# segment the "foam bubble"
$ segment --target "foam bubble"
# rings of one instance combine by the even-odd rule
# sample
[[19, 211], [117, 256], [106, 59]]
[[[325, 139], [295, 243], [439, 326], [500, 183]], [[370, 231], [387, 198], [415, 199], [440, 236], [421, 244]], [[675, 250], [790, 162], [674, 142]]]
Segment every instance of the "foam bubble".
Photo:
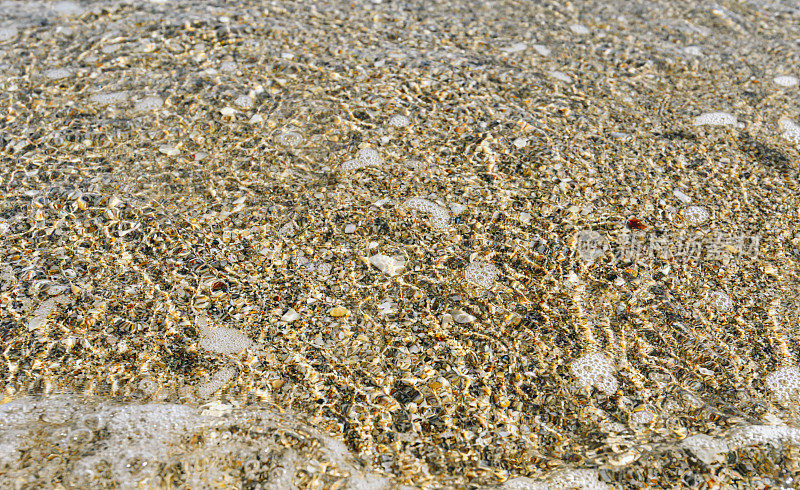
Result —
[[408, 117], [403, 115], [395, 115], [390, 118], [388, 124], [395, 127], [404, 127], [409, 125], [410, 121]]
[[58, 297], [51, 298], [44, 301], [38, 306], [28, 324], [28, 330], [34, 330], [39, 329], [45, 326], [48, 319], [57, 304], [65, 304], [69, 299], [65, 296], [56, 296]]
[[230, 380], [236, 375], [236, 369], [229, 367], [223, 367], [197, 388], [197, 395], [201, 398], [207, 398], [212, 395], [220, 389], [227, 385]]
[[360, 149], [355, 158], [347, 161], [342, 165], [341, 170], [345, 171], [354, 170], [370, 166], [378, 166], [383, 163], [383, 159], [375, 149], [367, 147], [367, 148]]
[[18, 33], [18, 29], [13, 26], [8, 27], [0, 27], [0, 42], [7, 41], [17, 37]]
[[464, 273], [465, 279], [469, 282], [478, 286], [484, 289], [491, 289], [495, 284], [500, 274], [499, 269], [491, 263], [475, 261], [471, 263], [465, 268]]
[[788, 75], [784, 75], [782, 76], [778, 76], [773, 79], [773, 83], [779, 86], [784, 87], [792, 87], [798, 84], [799, 81], [797, 77]]
[[242, 108], [250, 108], [253, 106], [254, 102], [252, 98], [246, 95], [241, 95], [235, 99], [234, 104]]
[[594, 469], [566, 469], [555, 471], [551, 473], [543, 480], [536, 480], [526, 477], [519, 477], [507, 480], [500, 488], [503, 490], [561, 490], [566, 489], [589, 490], [610, 490], [612, 487], [600, 480], [600, 476], [598, 471]]
[[80, 15], [85, 11], [79, 4], [69, 1], [62, 1], [54, 4], [52, 8], [54, 12], [60, 15], [67, 16], [75, 16]]
[[701, 50], [699, 47], [695, 46], [688, 46], [684, 48], [684, 52], [689, 55], [698, 57], [703, 55]]
[[765, 380], [766, 387], [772, 392], [775, 399], [780, 403], [787, 404], [800, 401], [800, 369], [796, 366], [785, 366], [778, 369], [767, 376]]
[[118, 91], [116, 92], [103, 92], [95, 94], [90, 97], [90, 101], [102, 105], [109, 105], [116, 104], [127, 101], [129, 95], [127, 91]]
[[611, 359], [599, 352], [595, 352], [583, 356], [572, 362], [570, 369], [572, 373], [582, 387], [587, 389], [596, 388], [607, 395], [613, 395], [617, 390], [618, 386], [618, 382], [614, 375], [616, 369]]
[[142, 112], [151, 111], [161, 108], [163, 105], [164, 101], [161, 97], [151, 96], [150, 97], [146, 97], [136, 102], [134, 106], [134, 110], [138, 112]]
[[794, 122], [786, 118], [782, 118], [779, 122], [779, 126], [783, 132], [782, 135], [783, 138], [795, 143], [800, 143], [800, 125], [795, 124]]
[[707, 209], [701, 206], [689, 206], [681, 210], [681, 215], [687, 225], [687, 226], [694, 227], [698, 226], [706, 222], [710, 218], [710, 214]]
[[719, 291], [714, 291], [709, 294], [709, 304], [717, 311], [721, 313], [725, 313], [732, 310], [734, 304], [732, 299], [726, 293]]
[[415, 211], [428, 214], [430, 217], [432, 227], [436, 229], [444, 229], [449, 225], [450, 215], [449, 211], [445, 208], [427, 199], [415, 197], [407, 200], [397, 208], [401, 212]]
[[295, 147], [299, 146], [303, 142], [303, 138], [301, 134], [295, 131], [286, 129], [288, 130], [281, 131], [276, 137], [277, 144], [288, 147]]
[[681, 442], [681, 446], [687, 449], [697, 458], [707, 465], [717, 462], [722, 462], [725, 458], [725, 454], [731, 450], [727, 442], [723, 439], [702, 434], [698, 434], [687, 437]]
[[733, 126], [740, 127], [736, 117], [726, 112], [712, 112], [708, 113], [704, 113], [699, 116], [695, 117], [694, 124], [696, 126], [706, 125], [717, 126]]
[[800, 429], [784, 426], [757, 425], [733, 428], [726, 436], [728, 444], [734, 449], [741, 447], [749, 446], [784, 443], [800, 444]]
[[53, 68], [43, 72], [43, 75], [47, 78], [52, 80], [56, 80], [66, 78], [72, 75], [72, 71], [68, 69], [64, 68]]
[[253, 342], [241, 332], [235, 329], [224, 327], [217, 327], [215, 328], [205, 329], [201, 334], [200, 347], [207, 350], [223, 354], [236, 354], [249, 347]]

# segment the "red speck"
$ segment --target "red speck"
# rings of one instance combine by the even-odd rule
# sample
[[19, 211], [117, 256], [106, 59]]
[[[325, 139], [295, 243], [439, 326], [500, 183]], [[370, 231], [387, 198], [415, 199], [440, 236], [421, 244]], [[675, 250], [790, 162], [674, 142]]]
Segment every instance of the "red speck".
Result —
[[649, 226], [639, 219], [635, 217], [632, 217], [627, 220], [626, 225], [628, 229], [645, 230]]

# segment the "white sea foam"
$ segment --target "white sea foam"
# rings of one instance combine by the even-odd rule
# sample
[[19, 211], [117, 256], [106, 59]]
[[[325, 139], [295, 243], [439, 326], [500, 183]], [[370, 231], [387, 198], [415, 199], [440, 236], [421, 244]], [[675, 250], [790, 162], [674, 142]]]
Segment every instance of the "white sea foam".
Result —
[[739, 124], [736, 117], [726, 112], [711, 112], [709, 113], [704, 113], [694, 119], [694, 126], [708, 125], [715, 126], [739, 126]]
[[792, 87], [798, 85], [798, 77], [793, 76], [789, 75], [784, 75], [782, 76], [778, 76], [773, 79], [774, 84], [783, 87]]

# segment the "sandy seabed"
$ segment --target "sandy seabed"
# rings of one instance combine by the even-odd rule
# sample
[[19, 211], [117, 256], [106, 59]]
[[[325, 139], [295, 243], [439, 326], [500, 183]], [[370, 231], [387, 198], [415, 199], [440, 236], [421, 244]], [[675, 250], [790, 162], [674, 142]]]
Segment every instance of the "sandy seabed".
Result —
[[687, 488], [794, 488], [800, 477], [800, 334], [800, 209], [798, 195], [800, 8], [795, 2], [627, 2], [341, 1], [229, 2], [153, 1], [40, 2], [0, 0], [0, 397], [0, 485], [4, 488], [336, 488], [349, 489], [476, 488], [532, 489]]

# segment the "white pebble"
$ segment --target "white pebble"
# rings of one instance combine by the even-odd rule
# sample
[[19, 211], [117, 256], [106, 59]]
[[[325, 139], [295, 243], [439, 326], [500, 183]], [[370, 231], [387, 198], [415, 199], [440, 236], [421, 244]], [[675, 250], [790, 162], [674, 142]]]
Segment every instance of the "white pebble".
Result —
[[295, 310], [293, 308], [289, 308], [281, 317], [281, 321], [285, 322], [290, 323], [300, 318], [300, 314]]
[[574, 25], [570, 25], [570, 30], [572, 30], [575, 34], [582, 35], [586, 35], [590, 34], [591, 31], [585, 26], [581, 24], [572, 24]]
[[551, 54], [551, 50], [547, 47], [543, 45], [537, 44], [533, 46], [534, 50], [541, 56], [546, 57], [550, 55]]
[[250, 118], [249, 123], [251, 124], [255, 124], [260, 123], [264, 121], [263, 116], [262, 116], [259, 114], [255, 114]]
[[475, 321], [476, 317], [472, 315], [461, 310], [457, 310], [452, 312], [452, 317], [455, 322], [462, 324], [471, 323]]
[[350, 234], [355, 233], [356, 229], [356, 226], [353, 224], [348, 224], [347, 226], [346, 224], [344, 231], [346, 234]]
[[168, 156], [177, 156], [180, 152], [180, 151], [176, 146], [172, 145], [163, 145], [159, 147], [159, 152]]
[[223, 116], [230, 117], [236, 114], [237, 111], [234, 108], [230, 107], [226, 107], [222, 109], [221, 108], [220, 112]]
[[516, 138], [513, 142], [514, 146], [518, 148], [522, 148], [528, 145], [528, 140], [524, 138]]
[[673, 195], [678, 199], [685, 204], [687, 204], [691, 201], [691, 197], [681, 191], [677, 189], [673, 190]]
[[794, 76], [785, 75], [783, 76], [774, 77], [773, 82], [777, 85], [783, 87], [792, 87], [798, 84], [798, 78]]
[[523, 51], [527, 48], [527, 44], [524, 42], [519, 42], [507, 47], [501, 49], [501, 51], [505, 52], [506, 53], [511, 54]]
[[530, 223], [532, 219], [532, 215], [526, 212], [522, 212], [524, 213], [520, 213], [519, 218], [520, 222], [526, 225]]
[[560, 71], [550, 71], [549, 73], [551, 77], [564, 82], [566, 83], [570, 83], [572, 82], [572, 78], [568, 75]]
[[406, 262], [404, 258], [397, 258], [388, 256], [381, 254], [376, 254], [369, 258], [370, 263], [389, 276], [397, 275], [404, 267]]

